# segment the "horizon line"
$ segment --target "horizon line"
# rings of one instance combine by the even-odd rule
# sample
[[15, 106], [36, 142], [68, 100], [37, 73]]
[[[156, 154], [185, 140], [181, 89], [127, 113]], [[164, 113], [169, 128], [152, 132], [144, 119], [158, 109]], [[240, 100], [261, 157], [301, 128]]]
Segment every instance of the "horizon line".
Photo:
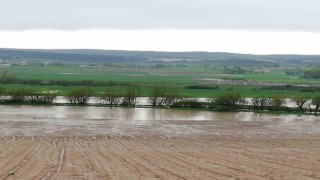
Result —
[[0, 47], [0, 50], [13, 50], [32, 51], [58, 51], [77, 50], [85, 50], [104, 51], [115, 51], [134, 52], [149, 52], [168, 53], [219, 53], [224, 54], [222, 53], [229, 54], [245, 55], [262, 56], [272, 56], [276, 55], [285, 56], [320, 56], [320, 54], [304, 54], [276, 53], [265, 54], [253, 53], [242, 53], [238, 52], [222, 51], [201, 51], [196, 50], [192, 51], [172, 51], [152, 50], [136, 50], [116, 49], [109, 49], [89, 48], [18, 48], [4, 47]]

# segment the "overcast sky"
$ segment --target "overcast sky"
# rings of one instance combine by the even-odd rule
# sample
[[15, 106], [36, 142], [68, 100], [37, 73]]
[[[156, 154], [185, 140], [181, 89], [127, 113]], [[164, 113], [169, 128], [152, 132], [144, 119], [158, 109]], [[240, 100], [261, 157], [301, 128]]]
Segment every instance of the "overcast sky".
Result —
[[[0, 0], [0, 38], [6, 38], [5, 42], [0, 42], [0, 47], [34, 48], [59, 48], [59, 42], [61, 43], [61, 48], [81, 48], [159, 50], [168, 50], [177, 51], [181, 50], [234, 51], [247, 53], [297, 53], [314, 54], [320, 54], [320, 50], [316, 50], [315, 45], [319, 47], [320, 25], [320, 0], [314, 0]], [[170, 43], [176, 45], [169, 48], [157, 48], [147, 39], [153, 36], [165, 37]], [[110, 32], [113, 37], [117, 36], [121, 37], [128, 36], [128, 40], [122, 39], [122, 44], [132, 44], [132, 46], [124, 45], [118, 45], [113, 48], [110, 41], [103, 45], [98, 39], [110, 40]], [[277, 52], [267, 49], [278, 45], [284, 46], [289, 45], [284, 42], [291, 34], [293, 39], [289, 43], [301, 43], [292, 49], [280, 46]], [[237, 38], [232, 41], [229, 37], [245, 36], [248, 42], [237, 49], [234, 44], [241, 44], [236, 42]], [[223, 43], [222, 37], [227, 38], [231, 48], [217, 48], [219, 43]], [[84, 41], [72, 44], [71, 31], [73, 38], [80, 38], [89, 39], [90, 44]], [[135, 47], [132, 39], [129, 35], [137, 35], [142, 42]], [[24, 43], [29, 37], [24, 36], [32, 36], [34, 42], [25, 47]], [[203, 35], [201, 41], [196, 38], [200, 33], [207, 33], [208, 41]], [[184, 38], [190, 39], [189, 43], [194, 45], [176, 42]], [[252, 39], [251, 33], [259, 40], [260, 44]], [[260, 52], [254, 50], [257, 46], [265, 50]], [[58, 43], [48, 37], [48, 36], [58, 38]], [[216, 35], [211, 35], [218, 32], [220, 38], [216, 39]], [[182, 33], [184, 37], [175, 37]], [[301, 45], [306, 42], [310, 46]], [[271, 39], [275, 44], [269, 44]], [[43, 38], [38, 39], [37, 34]], [[287, 37], [281, 39], [283, 34]], [[148, 35], [143, 35], [146, 30]], [[180, 46], [187, 46], [186, 49]]]

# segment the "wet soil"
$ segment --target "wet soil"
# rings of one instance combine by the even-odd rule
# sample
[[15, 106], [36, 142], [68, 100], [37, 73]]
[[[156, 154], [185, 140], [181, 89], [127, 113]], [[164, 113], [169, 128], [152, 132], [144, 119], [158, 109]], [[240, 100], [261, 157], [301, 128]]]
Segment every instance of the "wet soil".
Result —
[[251, 113], [219, 113], [192, 111], [162, 110], [146, 109], [113, 109], [93, 107], [42, 107], [20, 106], [0, 106], [0, 179], [320, 179], [320, 117], [289, 115], [262, 115]]

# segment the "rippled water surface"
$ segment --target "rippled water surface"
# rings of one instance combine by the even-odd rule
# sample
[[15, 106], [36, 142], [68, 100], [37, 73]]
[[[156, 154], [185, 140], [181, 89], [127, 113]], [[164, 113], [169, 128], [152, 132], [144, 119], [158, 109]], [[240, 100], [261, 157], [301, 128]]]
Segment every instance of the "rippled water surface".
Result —
[[260, 114], [249, 112], [216, 112], [192, 110], [161, 109], [145, 108], [116, 108], [85, 106], [81, 107], [65, 106], [0, 106], [0, 135], [20, 134], [27, 135], [31, 135], [52, 134], [56, 135], [63, 134], [119, 134], [123, 135], [130, 134], [152, 133], [161, 134], [203, 134], [212, 133], [209, 127], [216, 127], [221, 126], [221, 123], [235, 123], [234, 128], [237, 124], [244, 125], [247, 123], [260, 123], [260, 125], [273, 125], [282, 126], [285, 124], [294, 124], [303, 122], [314, 123], [318, 128], [319, 117], [311, 115], [282, 115]]

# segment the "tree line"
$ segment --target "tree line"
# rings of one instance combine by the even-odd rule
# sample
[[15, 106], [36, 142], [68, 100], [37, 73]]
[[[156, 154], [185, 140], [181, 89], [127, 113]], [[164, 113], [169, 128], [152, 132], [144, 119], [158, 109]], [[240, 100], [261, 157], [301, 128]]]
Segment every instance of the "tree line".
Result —
[[[311, 97], [306, 96], [302, 95], [298, 96], [292, 98], [287, 98], [283, 96], [276, 96], [268, 98], [264, 97], [257, 97], [248, 99], [244, 98], [241, 94], [237, 93], [230, 93], [221, 95], [216, 98], [212, 99], [212, 106], [222, 110], [250, 109], [262, 111], [266, 110], [273, 111], [300, 111], [303, 113], [306, 111], [305, 106], [308, 106], [307, 110], [311, 113], [317, 114], [319, 110], [320, 106], [320, 95]], [[295, 107], [288, 107], [288, 99], [293, 103], [294, 103]]]
[[[201, 102], [196, 98], [189, 98], [182, 95], [177, 88], [165, 85], [153, 85], [149, 91], [148, 102], [151, 107], [175, 107], [198, 108], [210, 108], [214, 110], [229, 111], [248, 109], [259, 111], [277, 111], [281, 110], [286, 111], [299, 111], [303, 113], [306, 111], [316, 114], [319, 110], [320, 106], [320, 95], [311, 97], [302, 95], [291, 98], [289, 98], [291, 102], [295, 104], [294, 108], [288, 106], [287, 98], [283, 96], [277, 96], [269, 98], [264, 97], [246, 98], [238, 93], [228, 93], [219, 95], [214, 98], [211, 98], [209, 102]], [[123, 89], [118, 86], [107, 86], [104, 91], [99, 94], [94, 96], [93, 91], [87, 86], [74, 87], [69, 90], [64, 97], [67, 102], [74, 105], [86, 105], [91, 99], [95, 98], [99, 104], [110, 106], [122, 106], [135, 107], [138, 102], [138, 97], [141, 96], [141, 91], [142, 87], [138, 85], [132, 84]], [[20, 103], [43, 104], [53, 104], [58, 94], [48, 91], [39, 91], [19, 88], [7, 90], [0, 89], [0, 99], [2, 103]]]
[[303, 77], [307, 78], [311, 78], [320, 79], [320, 68], [315, 68], [310, 70], [304, 71], [304, 76]]

